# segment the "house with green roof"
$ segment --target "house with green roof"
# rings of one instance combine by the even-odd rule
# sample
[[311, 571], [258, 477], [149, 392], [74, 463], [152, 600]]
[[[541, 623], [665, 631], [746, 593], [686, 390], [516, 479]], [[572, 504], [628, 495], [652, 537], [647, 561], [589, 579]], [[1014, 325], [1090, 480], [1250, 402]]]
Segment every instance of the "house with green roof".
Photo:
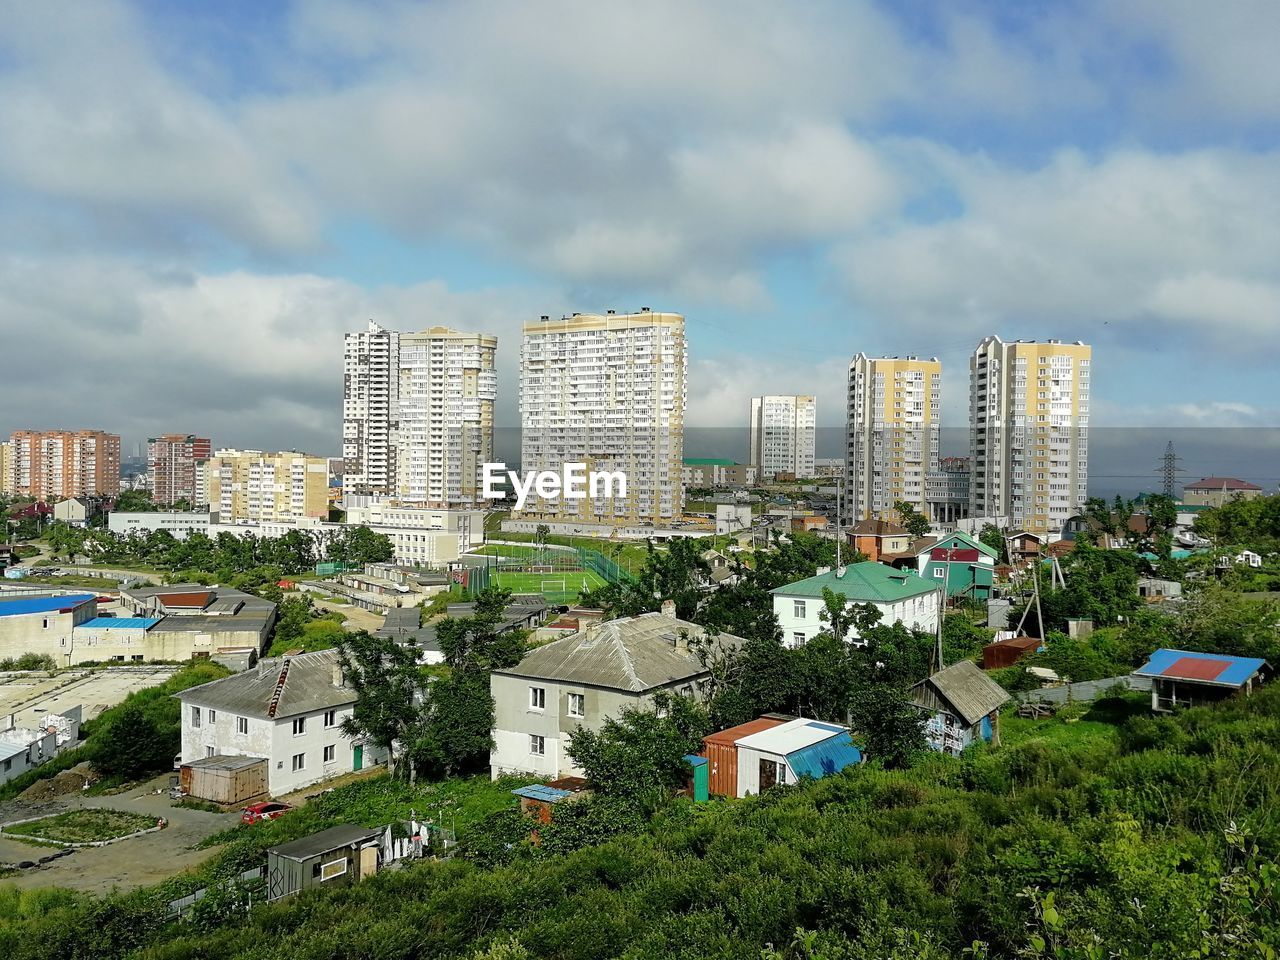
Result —
[[925, 579], [945, 587], [949, 597], [964, 597], [985, 600], [991, 596], [995, 565], [998, 561], [998, 553], [982, 541], [963, 532], [954, 532], [921, 549], [916, 557], [918, 573]]
[[[865, 561], [822, 573], [772, 590], [774, 612], [782, 630], [784, 643], [794, 647], [806, 643], [827, 627], [822, 618], [824, 588], [844, 596], [848, 607], [869, 604], [879, 610], [884, 624], [902, 623], [909, 628], [932, 632], [938, 628], [942, 596], [942, 584], [922, 577], [913, 571], [896, 569], [874, 561]], [[856, 628], [851, 630], [847, 640], [857, 643], [859, 639]]]

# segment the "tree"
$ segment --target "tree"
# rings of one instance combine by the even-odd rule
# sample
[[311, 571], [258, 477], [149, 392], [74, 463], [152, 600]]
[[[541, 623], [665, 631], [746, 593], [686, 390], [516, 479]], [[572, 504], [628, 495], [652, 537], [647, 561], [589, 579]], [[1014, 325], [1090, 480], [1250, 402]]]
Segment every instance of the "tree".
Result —
[[913, 706], [904, 690], [886, 683], [872, 683], [858, 689], [851, 698], [849, 719], [856, 736], [863, 737], [868, 758], [878, 760], [890, 768], [907, 766], [914, 755], [927, 747], [923, 731], [924, 719], [922, 713]]
[[111, 723], [107, 735], [96, 739], [97, 746], [93, 758], [94, 767], [101, 774], [108, 777], [117, 776], [127, 780], [137, 779], [155, 770], [164, 768], [170, 761], [174, 751], [169, 738], [162, 736], [155, 724], [138, 703], [126, 701]]
[[357, 694], [352, 715], [343, 722], [343, 731], [350, 737], [365, 737], [389, 753], [392, 774], [406, 772], [411, 780], [415, 773], [414, 764], [408, 764], [405, 772], [397, 768], [395, 749], [399, 743], [411, 744], [418, 740], [424, 717], [422, 690], [426, 682], [416, 662], [416, 653], [389, 639], [359, 631], [346, 635], [339, 647], [338, 658], [345, 682]]
[[423, 722], [406, 746], [415, 767], [425, 773], [446, 777], [476, 770], [487, 765], [491, 748], [494, 707], [487, 670], [456, 670], [430, 683]]
[[126, 490], [117, 494], [112, 512], [155, 512], [160, 508], [154, 503], [150, 492], [146, 490]]
[[987, 523], [981, 528], [978, 539], [995, 552], [1000, 563], [1008, 563], [1007, 541], [1001, 530], [995, 524]]
[[921, 513], [909, 501], [899, 501], [894, 505], [901, 524], [913, 538], [921, 538], [927, 536], [931, 528], [931, 524], [928, 518]]
[[700, 750], [702, 738], [710, 732], [708, 716], [701, 706], [686, 698], [659, 692], [653, 697], [654, 710], [628, 708], [618, 717], [606, 718], [600, 731], [581, 726], [570, 734], [566, 752], [585, 773], [597, 794], [650, 806], [657, 796], [664, 795], [687, 781], [690, 772], [683, 756]]

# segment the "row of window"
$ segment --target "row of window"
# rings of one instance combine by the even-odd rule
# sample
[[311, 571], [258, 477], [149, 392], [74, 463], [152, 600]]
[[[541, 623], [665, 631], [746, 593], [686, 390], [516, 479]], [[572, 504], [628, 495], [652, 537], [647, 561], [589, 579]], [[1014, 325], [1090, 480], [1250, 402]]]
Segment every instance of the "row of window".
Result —
[[[569, 717], [585, 718], [585, 694], [567, 693], [566, 698], [566, 712]], [[542, 711], [546, 709], [546, 688], [530, 686], [529, 706], [531, 710]]]
[[[210, 708], [204, 712], [200, 706], [192, 705], [190, 709], [190, 724], [192, 728], [200, 728], [202, 724], [202, 715], [211, 726], [217, 723], [217, 710]], [[292, 733], [295, 737], [306, 733], [307, 717], [297, 717], [292, 720]], [[331, 709], [324, 712], [323, 719], [323, 726], [327, 729], [337, 726], [337, 709]], [[243, 716], [236, 716], [236, 734], [241, 735], [248, 735], [248, 718]]]

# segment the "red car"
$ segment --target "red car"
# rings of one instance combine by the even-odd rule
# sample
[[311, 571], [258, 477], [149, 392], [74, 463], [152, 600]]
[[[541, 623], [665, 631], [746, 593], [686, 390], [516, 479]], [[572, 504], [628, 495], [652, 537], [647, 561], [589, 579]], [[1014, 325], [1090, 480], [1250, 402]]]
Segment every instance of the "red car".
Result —
[[265, 820], [275, 819], [293, 809], [289, 804], [277, 802], [259, 802], [242, 809], [241, 821], [245, 824], [252, 824]]

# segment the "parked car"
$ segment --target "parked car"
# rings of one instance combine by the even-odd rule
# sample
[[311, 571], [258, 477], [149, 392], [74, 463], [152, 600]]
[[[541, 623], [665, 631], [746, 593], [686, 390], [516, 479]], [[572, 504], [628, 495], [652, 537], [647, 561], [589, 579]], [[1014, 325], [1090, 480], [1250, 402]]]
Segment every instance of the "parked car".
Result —
[[275, 819], [293, 809], [291, 805], [278, 802], [259, 802], [242, 809], [241, 821], [245, 824], [251, 824], [266, 820]]

